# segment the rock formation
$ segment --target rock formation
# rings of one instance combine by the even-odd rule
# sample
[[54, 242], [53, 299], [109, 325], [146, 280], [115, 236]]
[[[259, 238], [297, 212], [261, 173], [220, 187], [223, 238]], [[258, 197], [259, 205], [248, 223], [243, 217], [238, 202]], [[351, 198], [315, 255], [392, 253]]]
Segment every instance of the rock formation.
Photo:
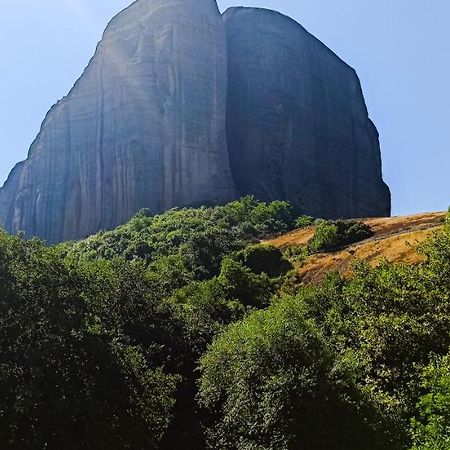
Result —
[[224, 25], [215, 0], [139, 0], [114, 18], [108, 26], [91, 62], [68, 96], [51, 109], [36, 140], [31, 147], [27, 161], [15, 169], [0, 194], [0, 218], [9, 231], [25, 230], [27, 235], [37, 235], [52, 242], [83, 237], [104, 228], [112, 228], [124, 222], [140, 209], [146, 207], [155, 212], [176, 206], [206, 203], [220, 203], [231, 199], [234, 193], [228, 159], [225, 133], [227, 61]]
[[390, 192], [382, 180], [380, 152], [377, 130], [369, 119], [359, 80], [354, 70], [295, 21], [274, 11], [252, 8], [231, 8], [224, 13], [228, 47], [228, 117], [227, 124], [228, 146], [233, 176], [239, 195], [252, 194], [262, 200], [287, 199], [308, 215], [328, 218], [382, 216], [390, 214]]
[[390, 211], [390, 194], [382, 180], [378, 133], [368, 117], [359, 81], [355, 72], [296, 22], [273, 11], [249, 8], [232, 8], [221, 18], [215, 0], [138, 0], [110, 22], [92, 60], [69, 94], [49, 111], [26, 160], [15, 167], [0, 192], [0, 222], [10, 232], [24, 230], [27, 236], [37, 235], [52, 243], [83, 237], [99, 230], [112, 228], [126, 221], [142, 207], [157, 213], [175, 206], [221, 203], [244, 194], [252, 194], [263, 200], [287, 199], [306, 213], [320, 217], [344, 217], [388, 215]]

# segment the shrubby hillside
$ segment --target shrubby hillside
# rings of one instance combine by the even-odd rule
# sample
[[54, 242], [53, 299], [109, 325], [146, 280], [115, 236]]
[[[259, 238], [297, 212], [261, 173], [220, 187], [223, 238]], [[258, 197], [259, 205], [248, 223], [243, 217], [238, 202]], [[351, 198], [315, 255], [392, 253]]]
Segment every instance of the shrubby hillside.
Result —
[[[299, 222], [288, 202], [261, 203], [250, 197], [220, 207], [172, 210], [156, 217], [143, 210], [124, 226], [82, 240], [49, 247], [42, 242], [0, 232], [0, 440], [4, 449], [237, 449], [241, 450], [340, 449], [446, 449], [450, 440], [450, 221], [422, 245], [423, 261], [413, 266], [384, 263], [374, 268], [359, 262], [350, 279], [332, 272], [319, 284], [304, 285], [296, 267], [299, 255], [259, 242], [293, 229]], [[357, 222], [343, 223], [320, 222], [319, 232], [311, 236], [303, 251], [310, 253], [371, 236], [371, 229]]]

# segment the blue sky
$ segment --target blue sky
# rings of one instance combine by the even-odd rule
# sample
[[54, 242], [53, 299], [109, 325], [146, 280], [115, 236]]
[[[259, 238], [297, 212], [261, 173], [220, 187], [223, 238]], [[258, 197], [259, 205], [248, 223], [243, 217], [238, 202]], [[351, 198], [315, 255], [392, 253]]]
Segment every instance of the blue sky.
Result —
[[[391, 188], [393, 196], [393, 215], [445, 209], [450, 205], [450, 4], [449, 0], [316, 0], [270, 0], [238, 1], [219, 0], [221, 11], [233, 5], [257, 6], [275, 9], [294, 18], [356, 69], [361, 79], [370, 115], [380, 131], [382, 148], [384, 177]], [[0, 22], [0, 185], [16, 161], [24, 159], [46, 113], [52, 104], [67, 93], [88, 62], [106, 24], [113, 15], [128, 5], [131, 0], [26, 0], [2, 3]]]

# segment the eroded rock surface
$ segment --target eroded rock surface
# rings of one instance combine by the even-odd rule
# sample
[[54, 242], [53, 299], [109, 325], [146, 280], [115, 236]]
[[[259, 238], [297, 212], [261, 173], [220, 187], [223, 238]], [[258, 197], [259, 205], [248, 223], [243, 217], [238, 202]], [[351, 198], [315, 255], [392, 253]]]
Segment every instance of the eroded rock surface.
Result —
[[228, 111], [228, 146], [234, 179], [239, 195], [252, 194], [263, 200], [285, 199], [300, 207], [304, 213], [325, 218], [383, 216], [390, 214], [390, 192], [382, 179], [380, 150], [377, 130], [369, 119], [359, 80], [354, 70], [295, 21], [274, 11], [254, 8], [231, 8], [224, 13], [228, 47], [229, 72]]
[[84, 237], [101, 229], [110, 229], [126, 221], [141, 208], [148, 208], [155, 213], [176, 206], [222, 203], [245, 194], [251, 194], [262, 200], [287, 199], [306, 213], [319, 217], [361, 217], [390, 215], [390, 193], [382, 178], [378, 133], [369, 118], [356, 72], [294, 21], [273, 11], [250, 8], [232, 8], [221, 17], [215, 0], [138, 0], [111, 21], [89, 65], [70, 93], [49, 111], [26, 160], [15, 167], [0, 192], [0, 223], [10, 232], [24, 230], [27, 236], [37, 235], [51, 243]]
[[145, 207], [156, 213], [175, 206], [223, 202], [231, 199], [234, 194], [227, 153], [225, 127], [227, 73], [226, 48], [223, 22], [214, 0], [138, 0], [110, 22], [91, 62], [68, 96], [51, 109], [36, 140], [31, 147], [27, 161], [16, 168], [0, 193], [0, 216], [5, 227], [10, 231], [25, 230], [28, 236], [37, 235], [52, 242], [83, 237], [104, 228], [111, 228], [124, 222], [140, 209]]

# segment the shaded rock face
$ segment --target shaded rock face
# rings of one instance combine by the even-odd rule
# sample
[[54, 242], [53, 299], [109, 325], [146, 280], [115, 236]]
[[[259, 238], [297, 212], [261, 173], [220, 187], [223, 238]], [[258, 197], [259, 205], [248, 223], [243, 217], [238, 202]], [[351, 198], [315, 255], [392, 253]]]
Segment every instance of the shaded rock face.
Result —
[[250, 8], [231, 8], [224, 13], [228, 48], [228, 111], [227, 124], [228, 146], [235, 185], [239, 194], [252, 194], [263, 200], [285, 199], [290, 201], [308, 215], [324, 218], [385, 216], [390, 214], [390, 192], [382, 179], [380, 150], [377, 130], [369, 119], [359, 80], [354, 70], [342, 61], [330, 50], [293, 20], [274, 11]]
[[68, 96], [51, 109], [36, 140], [31, 147], [28, 159], [14, 170], [0, 194], [0, 218], [9, 231], [25, 230], [28, 235], [37, 235], [52, 242], [83, 237], [104, 228], [111, 228], [124, 222], [140, 209], [148, 206], [154, 213], [176, 206], [206, 203], [220, 203], [231, 199], [234, 194], [227, 152], [225, 130], [227, 71], [226, 41], [223, 22], [214, 0], [139, 0], [113, 19], [108, 26], [91, 62]]
[[27, 236], [37, 235], [51, 243], [78, 238], [122, 224], [143, 207], [155, 213], [177, 206], [222, 203], [245, 194], [251, 194], [262, 200], [287, 199], [306, 213], [320, 217], [344, 217], [390, 215], [390, 194], [382, 180], [378, 133], [369, 119], [358, 79], [354, 71], [294, 21], [273, 11], [248, 8], [232, 8], [221, 17], [215, 0], [138, 0], [111, 21], [89, 65], [70, 93], [49, 111], [26, 160], [15, 167], [0, 192], [0, 222], [10, 232], [24, 230]]

